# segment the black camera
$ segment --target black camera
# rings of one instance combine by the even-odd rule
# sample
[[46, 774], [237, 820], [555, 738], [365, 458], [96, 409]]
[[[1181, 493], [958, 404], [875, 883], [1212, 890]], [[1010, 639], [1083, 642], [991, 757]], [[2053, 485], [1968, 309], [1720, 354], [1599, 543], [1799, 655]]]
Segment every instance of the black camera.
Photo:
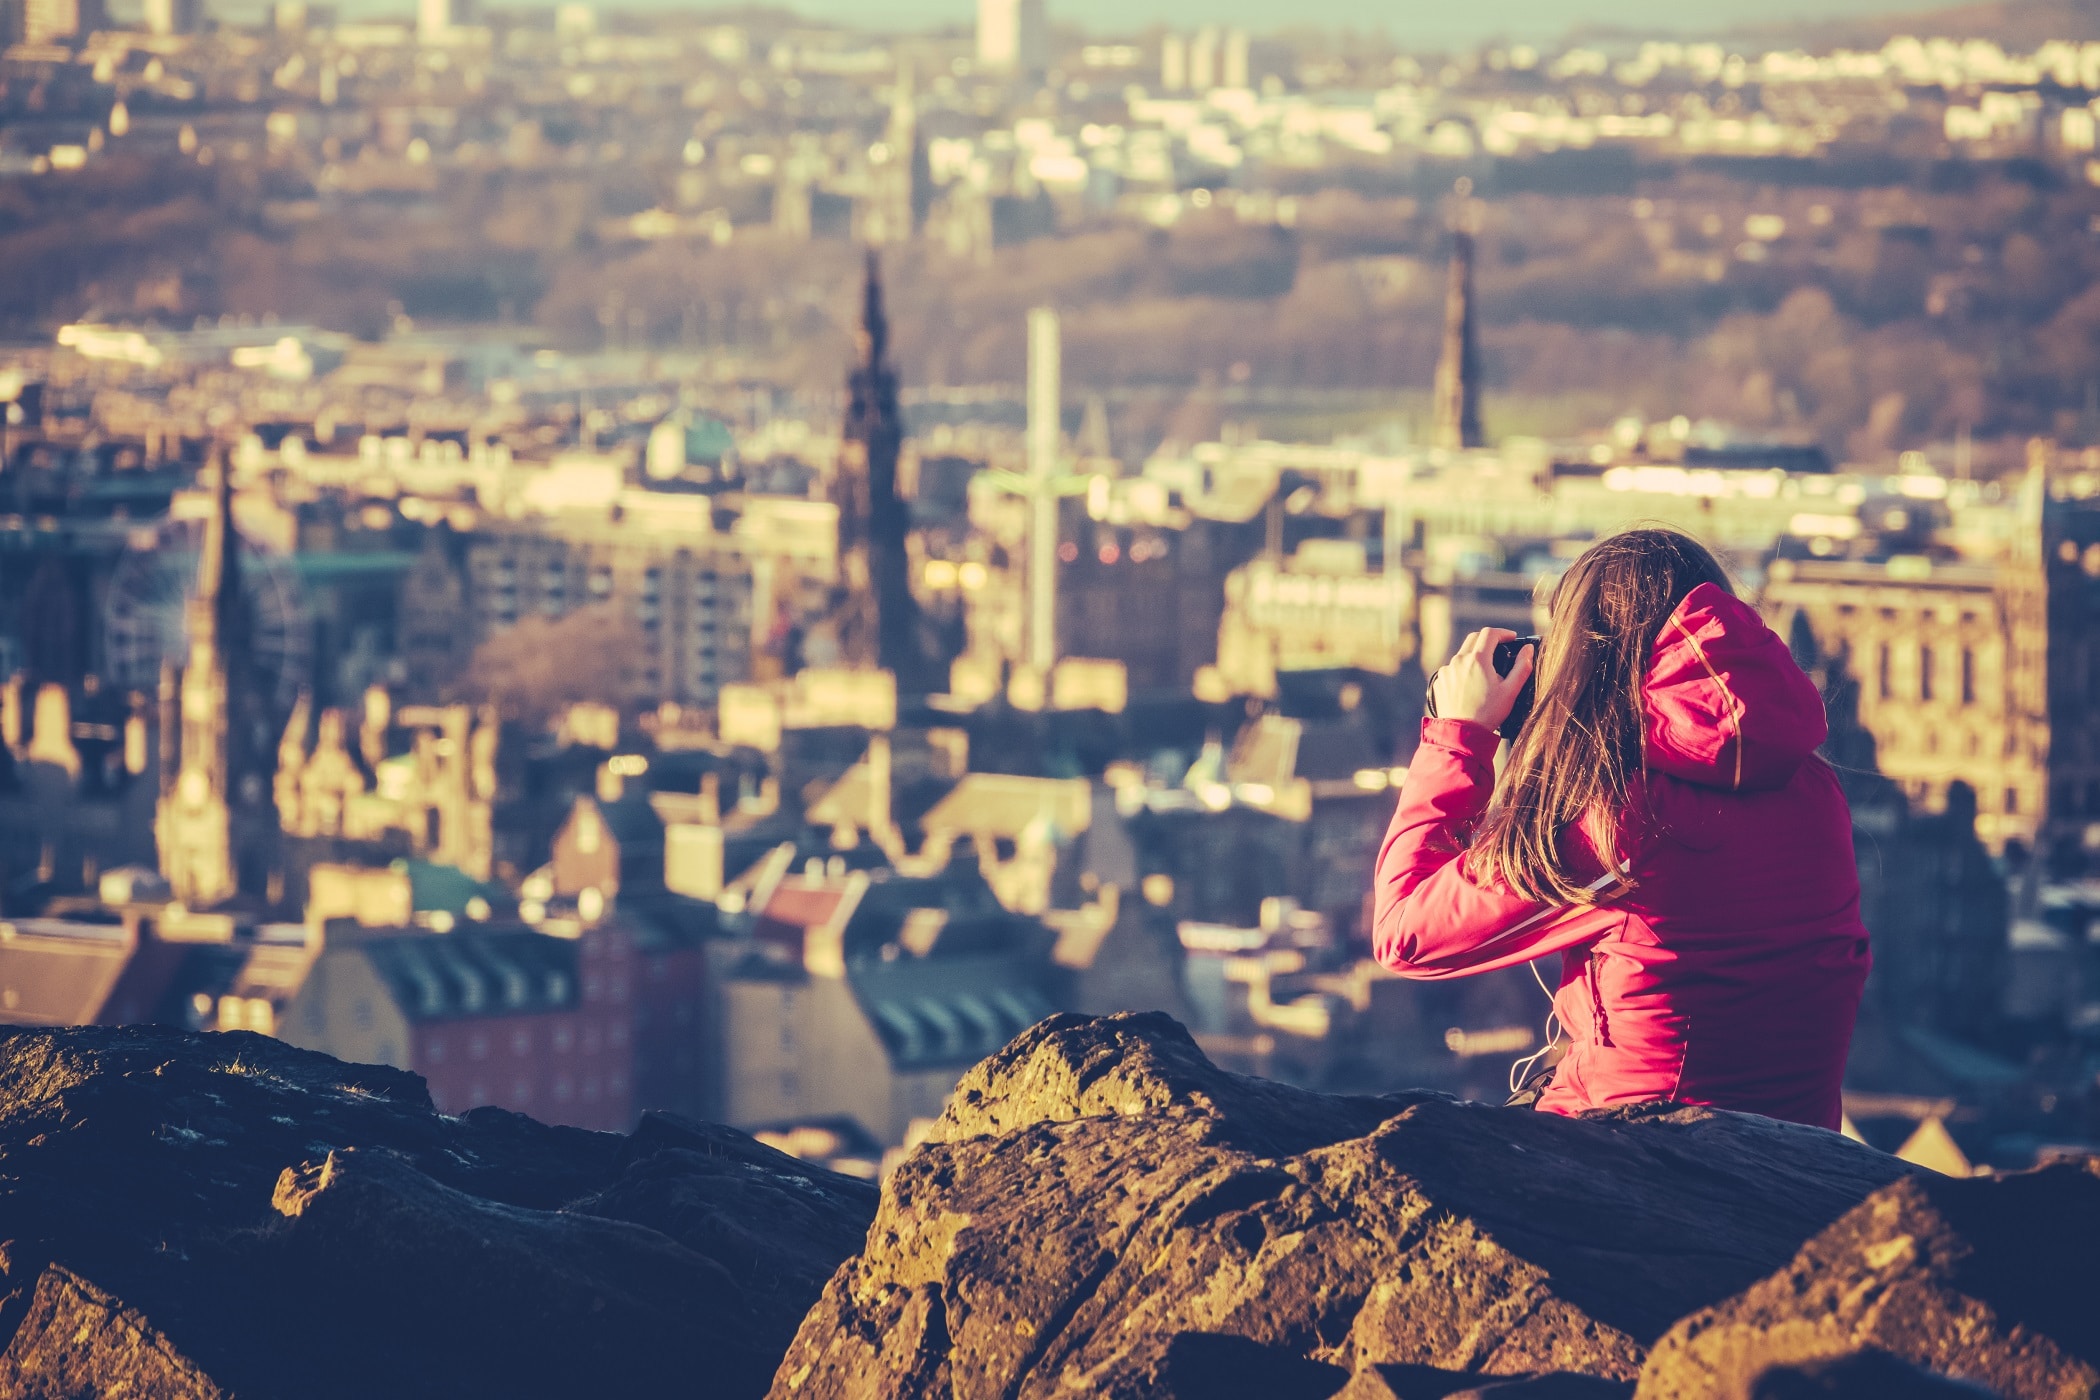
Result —
[[[1514, 741], [1533, 710], [1536, 698], [1536, 669], [1518, 695], [1508, 716], [1496, 732], [1505, 740]], [[1508, 676], [1520, 652], [1527, 647], [1538, 648], [1542, 646], [1542, 638], [1538, 636], [1523, 636], [1498, 643], [1491, 659], [1498, 675]], [[1534, 669], [1539, 655], [1534, 651]]]
[[[1536, 675], [1535, 670], [1517, 697], [1508, 716], [1496, 732], [1502, 739], [1514, 741], [1534, 707], [1536, 695]], [[1521, 636], [1497, 644], [1492, 655], [1492, 662], [1499, 676], [1507, 676], [1514, 665], [1518, 655], [1526, 646], [1536, 648], [1542, 646], [1542, 638], [1535, 636]], [[1436, 718], [1433, 683], [1425, 706], [1429, 717]], [[1538, 659], [1534, 654], [1534, 667]]]

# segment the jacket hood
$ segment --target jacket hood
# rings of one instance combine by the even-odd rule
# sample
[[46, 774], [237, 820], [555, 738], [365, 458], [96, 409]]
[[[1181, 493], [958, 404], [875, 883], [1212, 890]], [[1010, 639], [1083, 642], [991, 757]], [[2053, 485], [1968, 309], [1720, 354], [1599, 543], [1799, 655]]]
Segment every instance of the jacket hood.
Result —
[[1686, 597], [1664, 625], [1654, 647], [1644, 685], [1648, 767], [1692, 783], [1734, 791], [1768, 790], [1785, 786], [1828, 734], [1822, 698], [1784, 643], [1750, 606], [1712, 584], [1701, 584]]

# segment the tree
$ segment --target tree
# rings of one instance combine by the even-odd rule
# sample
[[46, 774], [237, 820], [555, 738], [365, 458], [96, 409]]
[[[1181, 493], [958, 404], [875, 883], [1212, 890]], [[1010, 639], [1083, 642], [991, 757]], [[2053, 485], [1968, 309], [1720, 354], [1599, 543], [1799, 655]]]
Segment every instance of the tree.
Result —
[[573, 703], [596, 702], [623, 708], [637, 696], [637, 672], [649, 646], [625, 608], [610, 602], [584, 607], [557, 619], [535, 614], [493, 634], [478, 647], [456, 698], [496, 706], [505, 719], [538, 728], [548, 725]]

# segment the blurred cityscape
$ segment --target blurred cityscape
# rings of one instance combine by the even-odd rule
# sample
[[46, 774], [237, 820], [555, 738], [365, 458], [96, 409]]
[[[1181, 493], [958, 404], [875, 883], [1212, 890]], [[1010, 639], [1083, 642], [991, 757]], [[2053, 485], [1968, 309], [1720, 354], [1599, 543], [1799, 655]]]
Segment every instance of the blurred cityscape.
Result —
[[421, 1073], [446, 1112], [490, 1103], [563, 1124], [624, 1130], [649, 1109], [715, 1118], [866, 1176], [921, 1132], [966, 1067], [1052, 1011], [1167, 1010], [1223, 1065], [1337, 1091], [1425, 1086], [1500, 1101], [1510, 1060], [1539, 1047], [1546, 1002], [1525, 972], [1415, 985], [1368, 959], [1373, 858], [1417, 736], [1425, 677], [1472, 628], [1539, 626], [1538, 598], [1588, 541], [1634, 521], [1675, 524], [1714, 545], [1826, 692], [1876, 951], [1846, 1102], [1857, 1134], [1946, 1171], [2016, 1167], [2100, 1137], [2100, 19], [2043, 3], [1700, 39], [1628, 35], [1428, 54], [1393, 36], [1217, 27], [1082, 35], [1034, 0], [991, 0], [941, 33], [867, 33], [758, 9], [714, 16], [419, 4], [414, 16], [358, 17], [294, 0], [238, 22], [194, 0], [0, 0], [0, 1023], [157, 1023], [249, 1032]]

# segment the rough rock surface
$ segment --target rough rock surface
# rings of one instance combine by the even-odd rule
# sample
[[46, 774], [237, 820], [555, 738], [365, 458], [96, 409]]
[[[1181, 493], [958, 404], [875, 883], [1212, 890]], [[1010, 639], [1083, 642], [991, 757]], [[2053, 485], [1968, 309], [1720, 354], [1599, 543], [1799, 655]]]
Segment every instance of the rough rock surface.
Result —
[[434, 1111], [419, 1077], [381, 1067], [351, 1066], [248, 1033], [198, 1035], [144, 1027], [0, 1032], [0, 1396], [220, 1397], [693, 1395], [756, 1396], [834, 1266], [860, 1246], [876, 1201], [873, 1187], [805, 1165], [724, 1128], [652, 1116], [630, 1137], [557, 1128], [494, 1109], [449, 1118]]
[[833, 1277], [774, 1377], [774, 1397], [973, 1396], [1239, 1397], [1255, 1374], [1273, 1396], [1453, 1396], [1497, 1379], [1537, 1378], [1482, 1395], [1625, 1395], [1653, 1344], [1685, 1313], [1726, 1300], [1787, 1263], [1802, 1244], [1906, 1171], [1901, 1163], [1831, 1133], [1710, 1110], [1648, 1107], [1570, 1118], [1461, 1103], [1432, 1094], [1340, 1099], [1244, 1078], [1214, 1068], [1174, 1021], [1147, 1015], [1052, 1017], [970, 1072], [937, 1130], [888, 1182], [866, 1252]]
[[1993, 1400], [1997, 1392], [1927, 1371], [1882, 1352], [1870, 1350], [1808, 1361], [1768, 1366], [1748, 1377], [1739, 1388], [1732, 1381], [1714, 1391], [1714, 1400]]
[[2089, 1158], [1998, 1179], [1955, 1179], [1919, 1174], [1879, 1191], [1808, 1242], [1784, 1269], [1738, 1296], [1681, 1320], [1654, 1349], [1638, 1385], [1641, 1400], [1700, 1400], [1741, 1395], [1906, 1394], [1891, 1382], [1858, 1384], [1850, 1391], [1782, 1388], [1773, 1371], [1791, 1367], [1807, 1375], [1845, 1371], [1823, 1359], [1861, 1350], [1884, 1361], [1847, 1363], [1855, 1369], [1901, 1362], [2012, 1397], [2085, 1397], [2100, 1390], [2100, 1162]]

